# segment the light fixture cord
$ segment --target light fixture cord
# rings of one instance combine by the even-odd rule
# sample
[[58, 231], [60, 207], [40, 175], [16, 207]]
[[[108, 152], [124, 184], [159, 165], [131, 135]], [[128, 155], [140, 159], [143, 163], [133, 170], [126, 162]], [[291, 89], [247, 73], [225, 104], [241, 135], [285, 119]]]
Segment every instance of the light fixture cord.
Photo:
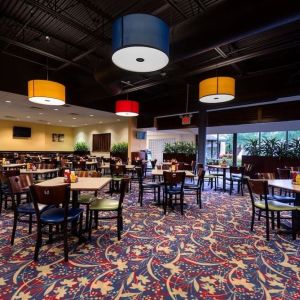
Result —
[[188, 111], [188, 106], [189, 92], [189, 84], [187, 84], [186, 95], [186, 114]]
[[46, 57], [46, 78], [48, 82], [48, 57]]

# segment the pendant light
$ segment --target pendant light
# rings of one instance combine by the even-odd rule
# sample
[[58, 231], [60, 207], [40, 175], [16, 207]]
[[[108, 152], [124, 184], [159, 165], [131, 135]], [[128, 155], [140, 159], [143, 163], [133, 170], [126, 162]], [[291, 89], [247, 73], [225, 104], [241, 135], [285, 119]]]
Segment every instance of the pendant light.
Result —
[[59, 83], [53, 81], [49, 81], [48, 78], [48, 57], [47, 60], [47, 79], [45, 80], [32, 80], [28, 81], [28, 95], [29, 101], [39, 104], [48, 105], [54, 105], [58, 106], [66, 104], [65, 103], [65, 86]]
[[160, 70], [168, 64], [169, 60], [169, 28], [167, 24], [159, 18], [151, 15], [138, 13], [140, 14], [131, 14], [120, 17], [114, 21], [112, 35], [112, 45], [113, 51], [112, 60], [115, 65], [122, 69], [135, 72], [150, 72]]
[[229, 101], [234, 99], [235, 97], [235, 79], [231, 77], [222, 77], [216, 76], [218, 77], [209, 78], [204, 80], [199, 83], [199, 98], [200, 102], [207, 103], [219, 103]]
[[131, 117], [138, 116], [139, 114], [139, 103], [136, 101], [125, 99], [127, 100], [120, 100], [116, 101], [115, 107], [115, 111], [116, 115], [121, 116], [127, 117]]

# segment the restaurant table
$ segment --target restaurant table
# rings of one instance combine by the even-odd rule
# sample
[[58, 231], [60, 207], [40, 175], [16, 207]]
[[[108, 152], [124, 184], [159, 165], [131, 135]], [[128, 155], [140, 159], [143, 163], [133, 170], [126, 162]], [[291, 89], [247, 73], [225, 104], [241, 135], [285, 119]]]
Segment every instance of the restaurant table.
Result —
[[229, 166], [215, 165], [207, 165], [208, 170], [210, 168], [222, 170], [222, 175], [220, 174], [223, 178], [223, 191], [226, 191], [226, 172], [229, 168]]
[[[163, 172], [165, 171], [169, 172], [169, 170], [154, 169], [153, 171], [152, 169], [152, 176], [163, 176]], [[189, 170], [179, 170], [175, 172], [185, 172], [186, 176], [187, 177], [192, 178], [196, 177], [194, 176], [196, 175]]]
[[45, 177], [45, 175], [50, 174], [56, 175], [55, 178], [58, 174], [59, 169], [55, 168], [57, 169], [40, 169], [34, 170], [20, 169], [20, 174], [33, 174], [33, 175], [36, 179], [38, 176], [39, 175]]
[[95, 169], [96, 164], [97, 166], [97, 161], [86, 161], [86, 165], [88, 168], [88, 165], [90, 169]]
[[[78, 177], [78, 182], [72, 183], [70, 184], [70, 188], [72, 192], [72, 203], [73, 207], [77, 207], [78, 205], [78, 195], [80, 191], [97, 191], [101, 189], [111, 182], [111, 178], [109, 177]], [[58, 177], [36, 184], [39, 186], [53, 186], [67, 184], [65, 183], [64, 182], [64, 177]]]
[[10, 169], [21, 168], [27, 165], [25, 164], [27, 163], [20, 163], [16, 164], [10, 164], [2, 165], [2, 168], [5, 169]]
[[[295, 206], [300, 206], [300, 185], [293, 184], [291, 179], [275, 179], [273, 180], [268, 180], [268, 185], [272, 187], [283, 189], [295, 193]], [[300, 211], [295, 211], [296, 218], [295, 225], [297, 231], [299, 232], [300, 230]]]

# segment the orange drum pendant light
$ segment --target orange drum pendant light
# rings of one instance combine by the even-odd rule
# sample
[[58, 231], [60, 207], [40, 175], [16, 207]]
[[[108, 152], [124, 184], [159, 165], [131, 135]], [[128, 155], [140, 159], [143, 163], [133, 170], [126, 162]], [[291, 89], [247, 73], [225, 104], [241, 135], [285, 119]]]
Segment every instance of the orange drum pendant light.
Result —
[[64, 105], [65, 103], [65, 86], [59, 83], [53, 81], [45, 80], [30, 80], [28, 83], [28, 95], [29, 101], [40, 104], [49, 105]]
[[120, 116], [131, 117], [138, 116], [139, 114], [139, 104], [137, 101], [129, 100], [117, 100], [115, 106], [115, 111], [116, 115]]
[[234, 99], [235, 97], [235, 79], [231, 77], [212, 77], [214, 78], [209, 78], [204, 80], [199, 83], [199, 98], [200, 102], [207, 103], [219, 103], [229, 101]]

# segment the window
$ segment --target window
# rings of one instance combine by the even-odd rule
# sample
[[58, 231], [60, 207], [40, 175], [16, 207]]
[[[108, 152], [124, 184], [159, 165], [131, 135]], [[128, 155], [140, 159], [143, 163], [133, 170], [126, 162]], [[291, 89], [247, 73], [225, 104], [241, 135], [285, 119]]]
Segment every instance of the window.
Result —
[[251, 133], [238, 133], [237, 136], [237, 165], [240, 166], [241, 164], [242, 156], [244, 155], [248, 155], [251, 153], [248, 153], [244, 147], [247, 143], [248, 145], [250, 141], [259, 141], [259, 134], [258, 132], [255, 132]]
[[102, 152], [110, 152], [111, 144], [111, 134], [109, 133], [106, 133], [102, 134], [93, 134], [93, 151]]
[[300, 130], [296, 131], [288, 131], [288, 142], [290, 142], [294, 139], [300, 139]]
[[273, 132], [261, 132], [261, 142], [264, 139], [269, 139], [276, 138], [276, 139], [281, 141], [284, 142], [286, 141], [286, 131], [275, 131]]

